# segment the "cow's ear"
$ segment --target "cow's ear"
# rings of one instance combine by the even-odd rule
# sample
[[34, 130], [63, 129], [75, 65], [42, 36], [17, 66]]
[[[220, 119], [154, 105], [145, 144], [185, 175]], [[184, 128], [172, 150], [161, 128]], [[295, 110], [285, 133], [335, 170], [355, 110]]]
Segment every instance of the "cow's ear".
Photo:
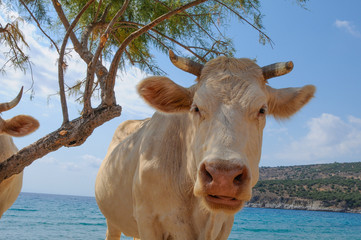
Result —
[[19, 115], [7, 120], [5, 120], [5, 123], [3, 127], [2, 132], [12, 136], [19, 137], [27, 135], [33, 132], [39, 127], [39, 123], [37, 120], [30, 116], [24, 115]]
[[315, 86], [311, 85], [307, 85], [301, 88], [293, 88], [275, 89], [267, 85], [268, 97], [268, 110], [269, 114], [271, 114], [276, 118], [289, 118], [298, 111], [312, 99], [316, 90]]
[[138, 91], [141, 97], [143, 97], [145, 101], [157, 110], [168, 113], [172, 113], [184, 111], [188, 111], [190, 109], [192, 102], [192, 97], [189, 90], [183, 87], [178, 85], [166, 77], [155, 76], [144, 79], [137, 87]]

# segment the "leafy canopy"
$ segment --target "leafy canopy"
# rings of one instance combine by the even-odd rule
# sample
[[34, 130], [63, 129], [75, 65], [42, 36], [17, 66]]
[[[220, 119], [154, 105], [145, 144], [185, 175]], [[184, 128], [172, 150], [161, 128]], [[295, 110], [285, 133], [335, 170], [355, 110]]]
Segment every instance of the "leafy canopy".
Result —
[[[224, 31], [233, 18], [237, 18], [259, 32], [259, 40], [261, 44], [272, 43], [270, 39], [263, 31], [261, 5], [259, 0], [204, 0], [192, 7], [161, 21], [154, 27], [129, 42], [120, 56], [120, 60], [116, 62], [120, 70], [129, 63], [153, 74], [164, 74], [156, 63], [152, 54], [153, 49], [165, 53], [172, 49], [179, 53], [188, 52], [194, 60], [204, 62], [217, 56], [222, 55], [232, 56], [234, 51], [232, 40], [225, 35]], [[129, 1], [111, 0], [54, 0], [50, 1], [40, 0], [0, 0], [2, 4], [9, 8], [19, 12], [24, 20], [34, 22], [49, 40], [51, 45], [56, 48], [60, 55], [60, 46], [64, 39], [67, 28], [56, 7], [60, 6], [68, 22], [72, 22], [87, 3], [92, 2], [81, 16], [76, 26], [73, 30], [77, 38], [85, 49], [94, 55], [101, 44], [102, 37], [112, 21], [116, 20], [107, 35], [97, 61], [104, 61], [113, 62], [117, 51], [127, 38], [148, 24], [173, 10], [192, 2], [184, 0], [133, 0]], [[7, 55], [15, 66], [21, 66], [25, 69], [24, 64], [29, 58], [25, 54], [21, 54], [21, 48], [17, 47], [17, 42], [23, 42], [26, 47], [26, 36], [22, 35], [18, 25], [14, 25], [16, 30], [8, 34], [0, 32], [0, 44], [7, 44], [11, 46], [13, 56]], [[78, 91], [86, 83], [82, 79], [69, 88]], [[125, 10], [118, 18], [114, 19], [117, 13], [125, 5]], [[294, 0], [303, 6], [306, 0]], [[99, 83], [99, 79], [95, 83], [96, 87]], [[72, 53], [67, 50], [66, 54]], [[62, 66], [66, 67], [66, 62]]]
[[[221, 54], [232, 55], [233, 51], [232, 41], [221, 32], [228, 24], [230, 18], [236, 16], [242, 21], [246, 21], [260, 32], [260, 40], [263, 44], [270, 39], [263, 33], [262, 16], [260, 9], [260, 4], [258, 0], [225, 0], [223, 1], [207, 1], [172, 17], [158, 25], [150, 31], [134, 40], [128, 45], [125, 53], [122, 57], [121, 67], [127, 62], [137, 65], [143, 69], [155, 73], [159, 73], [159, 69], [153, 61], [151, 50], [153, 48], [165, 53], [171, 48], [179, 49], [184, 48], [196, 59], [204, 61]], [[190, 2], [182, 0], [133, 0], [114, 26], [102, 55], [109, 61], [119, 45], [132, 33], [153, 20], [170, 11]], [[114, 0], [96, 0], [81, 17], [75, 32], [79, 38], [91, 29], [88, 39], [88, 48], [94, 52], [100, 41], [100, 37], [115, 14], [123, 6], [124, 1]], [[2, 3], [20, 12], [22, 17], [27, 21], [37, 21], [49, 35], [53, 38], [55, 43], [60, 44], [63, 39], [65, 31], [54, 11], [52, 2], [43, 0], [3, 0]], [[70, 23], [88, 1], [84, 0], [61, 0], [60, 3]], [[1, 40], [6, 41], [5, 35], [0, 35]]]

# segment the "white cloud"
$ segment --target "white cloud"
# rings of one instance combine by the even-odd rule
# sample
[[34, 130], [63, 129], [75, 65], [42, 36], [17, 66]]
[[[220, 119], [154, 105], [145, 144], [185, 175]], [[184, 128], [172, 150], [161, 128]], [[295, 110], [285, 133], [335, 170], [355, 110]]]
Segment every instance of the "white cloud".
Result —
[[350, 116], [348, 120], [349, 120], [350, 123], [361, 126], [361, 119], [357, 118], [353, 116]]
[[87, 154], [85, 154], [75, 161], [71, 161], [64, 159], [59, 159], [54, 157], [48, 156], [46, 156], [36, 161], [37, 164], [46, 165], [49, 167], [54, 168], [54, 169], [59, 168], [68, 171], [91, 171], [98, 170], [103, 159], [97, 157], [93, 155]]
[[46, 156], [42, 158], [41, 158], [36, 161], [36, 163], [47, 164], [56, 164], [58, 163], [57, 159], [53, 157]]
[[121, 73], [118, 78], [115, 87], [115, 91], [116, 97], [118, 104], [123, 107], [123, 113], [129, 114], [132, 116], [136, 116], [144, 118], [151, 116], [155, 111], [147, 105], [140, 97], [136, 90], [136, 85], [143, 79], [148, 75], [142, 71], [138, 68], [134, 67], [129, 67], [126, 71]]
[[58, 168], [69, 171], [77, 171], [81, 170], [81, 166], [77, 163], [58, 159], [54, 157], [53, 157], [46, 156], [36, 161], [36, 163], [39, 167], [39, 165], [46, 166], [50, 169], [56, 169]]
[[345, 31], [354, 36], [358, 38], [361, 38], [361, 32], [357, 30], [355, 26], [349, 21], [343, 20], [339, 20], [337, 19], [334, 24], [337, 28], [345, 30]]
[[324, 113], [318, 118], [313, 118], [307, 123], [308, 129], [307, 135], [298, 140], [294, 140], [287, 146], [285, 146], [281, 153], [277, 153], [272, 157], [290, 162], [293, 164], [303, 164], [318, 163], [336, 161], [348, 161], [357, 160], [356, 158], [361, 154], [361, 119], [351, 116], [345, 121], [338, 117], [331, 114]]
[[288, 133], [288, 129], [285, 127], [276, 127], [272, 125], [271, 126], [267, 126], [264, 131], [265, 133], [266, 134], [270, 136], [282, 134], [283, 132], [283, 134], [287, 134]]
[[103, 160], [104, 159], [99, 158], [89, 154], [85, 154], [87, 155], [82, 156], [82, 158], [84, 165], [92, 168], [99, 169], [100, 166]]

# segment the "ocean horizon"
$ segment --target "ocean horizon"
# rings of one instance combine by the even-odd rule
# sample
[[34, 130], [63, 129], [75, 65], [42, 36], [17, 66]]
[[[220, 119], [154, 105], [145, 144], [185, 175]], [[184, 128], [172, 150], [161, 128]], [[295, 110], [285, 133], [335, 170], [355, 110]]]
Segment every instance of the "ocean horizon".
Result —
[[[0, 239], [21, 239], [25, 240], [58, 239], [105, 239], [106, 226], [106, 222], [104, 217], [99, 210], [94, 197], [32, 193], [22, 192], [11, 208], [6, 212], [0, 220]], [[235, 220], [229, 240], [245, 239], [249, 240], [314, 239], [320, 240], [325, 239], [329, 240], [346, 239], [361, 240], [361, 214], [349, 213], [308, 211], [298, 210], [264, 209], [266, 208], [245, 208], [235, 215]], [[134, 239], [127, 237], [122, 237], [122, 239]]]

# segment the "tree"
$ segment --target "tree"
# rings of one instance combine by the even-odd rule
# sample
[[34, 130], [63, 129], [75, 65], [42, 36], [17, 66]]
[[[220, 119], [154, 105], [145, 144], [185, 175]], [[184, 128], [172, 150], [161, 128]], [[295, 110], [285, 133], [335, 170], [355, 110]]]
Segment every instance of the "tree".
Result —
[[[73, 1], [63, 0], [54, 0], [50, 3], [43, 0], [2, 0], [3, 4], [21, 13], [24, 20], [35, 22], [39, 29], [49, 40], [50, 44], [55, 47], [59, 55], [58, 68], [59, 93], [61, 101], [63, 117], [63, 122], [61, 127], [27, 147], [22, 149], [6, 161], [0, 164], [0, 182], [12, 175], [20, 172], [35, 160], [63, 146], [72, 147], [81, 145], [92, 133], [95, 128], [121, 114], [121, 107], [116, 104], [114, 93], [114, 88], [117, 72], [122, 70], [127, 63], [139, 66], [143, 70], [156, 74], [162, 73], [162, 69], [153, 62], [151, 50], [155, 48], [160, 52], [167, 53], [169, 49], [180, 50], [186, 50], [196, 60], [204, 62], [219, 55], [226, 55], [231, 56], [234, 51], [231, 40], [222, 33], [227, 21], [232, 17], [237, 17], [241, 22], [245, 22], [260, 33], [260, 43], [271, 42], [270, 38], [263, 32], [262, 17], [259, 0], [197, 0], [193, 1], [179, 0], [77, 0]], [[78, 54], [87, 66], [87, 71], [84, 80], [69, 86], [63, 76], [67, 66], [66, 58], [69, 53], [68, 47], [72, 47], [71, 52]], [[81, 116], [70, 121], [68, 114], [67, 97], [69, 93], [78, 95], [83, 108]], [[13, 51], [15, 55], [22, 50], [15, 45], [20, 41], [27, 45], [18, 27], [16, 31], [0, 32], [0, 39], [7, 44], [11, 42], [15, 43]], [[98, 91], [102, 102], [96, 107], [92, 107], [92, 99]], [[27, 56], [20, 54], [24, 62], [28, 61]], [[302, 5], [306, 0], [297, 0]], [[20, 58], [14, 62], [22, 63]], [[52, 31], [53, 27], [57, 26], [56, 31]]]

